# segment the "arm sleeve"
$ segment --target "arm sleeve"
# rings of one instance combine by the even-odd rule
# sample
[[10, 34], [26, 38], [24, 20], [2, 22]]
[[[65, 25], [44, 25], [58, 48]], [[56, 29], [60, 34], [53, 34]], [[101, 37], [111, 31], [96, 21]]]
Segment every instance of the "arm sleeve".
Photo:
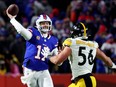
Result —
[[20, 36], [23, 36], [25, 40], [30, 40], [32, 36], [32, 33], [25, 28], [14, 18], [13, 17], [10, 21], [10, 22], [15, 28], [18, 33], [22, 35]]

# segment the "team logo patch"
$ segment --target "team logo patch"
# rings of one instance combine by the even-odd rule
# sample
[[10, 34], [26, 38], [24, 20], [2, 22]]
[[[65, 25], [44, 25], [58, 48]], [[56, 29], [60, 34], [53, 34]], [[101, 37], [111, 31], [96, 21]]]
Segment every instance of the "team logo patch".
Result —
[[36, 36], [36, 39], [39, 40], [40, 40], [40, 36]]

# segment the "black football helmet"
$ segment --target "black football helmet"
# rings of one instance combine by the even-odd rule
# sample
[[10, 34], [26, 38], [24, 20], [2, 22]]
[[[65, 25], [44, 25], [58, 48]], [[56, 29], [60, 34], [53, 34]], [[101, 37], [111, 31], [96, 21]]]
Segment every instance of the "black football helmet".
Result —
[[80, 22], [78, 23], [72, 27], [71, 32], [71, 37], [74, 38], [87, 39], [88, 38], [87, 35], [86, 30], [87, 30], [85, 26], [82, 22]]

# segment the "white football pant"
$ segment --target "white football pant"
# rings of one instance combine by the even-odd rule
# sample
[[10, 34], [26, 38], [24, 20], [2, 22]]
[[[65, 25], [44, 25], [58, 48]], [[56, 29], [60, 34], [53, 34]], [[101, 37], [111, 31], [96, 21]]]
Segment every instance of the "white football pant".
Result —
[[24, 76], [21, 76], [21, 80], [23, 84], [27, 84], [28, 87], [53, 87], [53, 84], [52, 79], [48, 70], [38, 71], [33, 71], [30, 69], [24, 68]]

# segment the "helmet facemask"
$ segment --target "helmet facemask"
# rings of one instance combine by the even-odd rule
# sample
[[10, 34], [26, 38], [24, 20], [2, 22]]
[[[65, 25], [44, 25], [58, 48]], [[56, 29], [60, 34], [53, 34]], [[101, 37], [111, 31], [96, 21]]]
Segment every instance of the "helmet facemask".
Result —
[[40, 25], [39, 27], [40, 31], [44, 32], [45, 33], [50, 31], [51, 30], [51, 26], [50, 22], [44, 21], [45, 22], [40, 22], [39, 26]]

